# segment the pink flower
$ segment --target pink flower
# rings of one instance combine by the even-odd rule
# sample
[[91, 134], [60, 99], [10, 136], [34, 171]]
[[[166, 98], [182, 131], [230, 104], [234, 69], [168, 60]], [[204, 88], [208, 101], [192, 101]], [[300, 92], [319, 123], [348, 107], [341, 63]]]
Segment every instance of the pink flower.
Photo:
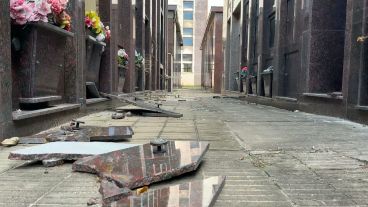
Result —
[[15, 20], [17, 24], [18, 24], [22, 25], [27, 23], [28, 19], [32, 16], [33, 12], [33, 10], [31, 6], [24, 0], [11, 0], [10, 3], [10, 14], [11, 18]]
[[92, 22], [90, 18], [89, 17], [85, 17], [85, 23], [88, 28], [90, 28], [92, 26]]
[[248, 67], [246, 66], [244, 66], [241, 70], [245, 72], [246, 71], [248, 71]]
[[46, 1], [42, 1], [37, 4], [33, 3], [29, 3], [33, 9], [33, 13], [29, 19], [29, 21], [33, 22], [44, 21], [42, 22], [47, 22], [48, 20], [47, 15], [51, 13], [50, 3], [49, 5]]
[[105, 29], [106, 36], [106, 40], [110, 40], [111, 36], [111, 32], [109, 26], [106, 26]]
[[55, 14], [59, 14], [66, 8], [68, 1], [68, 0], [47, 0], [48, 3], [51, 4], [51, 8], [52, 12], [57, 13]]

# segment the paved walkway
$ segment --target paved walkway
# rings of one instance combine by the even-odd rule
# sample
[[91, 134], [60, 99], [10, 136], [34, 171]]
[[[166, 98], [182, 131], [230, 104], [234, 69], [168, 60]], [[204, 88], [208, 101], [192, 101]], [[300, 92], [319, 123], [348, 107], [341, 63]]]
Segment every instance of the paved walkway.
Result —
[[[198, 171], [179, 178], [151, 186], [155, 187], [209, 176], [224, 175], [228, 176], [226, 184], [215, 206], [220, 207], [237, 206], [241, 207], [316, 206], [368, 206], [368, 127], [338, 119], [296, 112], [291, 112], [258, 105], [250, 104], [231, 98], [212, 99], [213, 94], [190, 90], [182, 90], [177, 92], [184, 101], [179, 101], [171, 95], [164, 104], [165, 108], [183, 113], [184, 117], [179, 119], [169, 118], [130, 117], [123, 120], [111, 120], [109, 111], [98, 113], [82, 118], [90, 124], [101, 125], [132, 125], [135, 132], [132, 143], [143, 143], [159, 135], [175, 140], [193, 140], [208, 141], [212, 144], [203, 163]], [[0, 206], [8, 207], [35, 206], [85, 206], [88, 199], [99, 195], [97, 179], [92, 175], [71, 172], [71, 163], [47, 169], [38, 164], [16, 167], [23, 163], [6, 160], [9, 151], [23, 146], [12, 148], [0, 148]]]

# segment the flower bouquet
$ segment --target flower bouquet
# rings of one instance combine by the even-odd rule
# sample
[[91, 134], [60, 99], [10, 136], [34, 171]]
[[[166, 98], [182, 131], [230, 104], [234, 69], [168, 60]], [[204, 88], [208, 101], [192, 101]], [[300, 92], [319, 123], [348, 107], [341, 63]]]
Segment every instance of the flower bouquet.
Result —
[[71, 17], [67, 14], [66, 10], [69, 0], [10, 0], [10, 16], [14, 24], [20, 25], [24, 25], [28, 23], [35, 22], [47, 22], [54, 25], [69, 31], [71, 30]]
[[105, 42], [103, 41], [108, 40], [111, 38], [111, 34], [109, 26], [106, 26], [106, 28], [102, 22], [101, 22], [100, 18], [96, 12], [94, 11], [88, 11], [90, 12], [86, 12], [85, 19], [85, 23], [87, 30], [88, 28], [91, 33], [91, 36], [95, 37], [98, 42]]
[[129, 56], [128, 55], [125, 50], [126, 49], [119, 49], [118, 52], [118, 62], [119, 66], [123, 66], [124, 67], [128, 65]]
[[249, 75], [249, 71], [247, 66], [243, 66], [245, 67], [242, 67], [240, 73], [241, 79], [247, 79], [245, 78]]
[[142, 69], [144, 63], [144, 59], [143, 57], [139, 52], [135, 51], [135, 62], [136, 68], [141, 69]]

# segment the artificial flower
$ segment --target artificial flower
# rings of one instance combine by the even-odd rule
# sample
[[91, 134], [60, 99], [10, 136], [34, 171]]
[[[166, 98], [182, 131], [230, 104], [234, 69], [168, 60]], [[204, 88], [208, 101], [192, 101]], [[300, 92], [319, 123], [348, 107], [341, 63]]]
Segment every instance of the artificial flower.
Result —
[[33, 10], [30, 4], [24, 0], [10, 0], [10, 15], [12, 19], [14, 19], [16, 23], [22, 25], [27, 23], [29, 19], [33, 14]]
[[110, 40], [111, 36], [111, 32], [109, 26], [106, 26], [105, 28], [105, 32], [106, 40]]

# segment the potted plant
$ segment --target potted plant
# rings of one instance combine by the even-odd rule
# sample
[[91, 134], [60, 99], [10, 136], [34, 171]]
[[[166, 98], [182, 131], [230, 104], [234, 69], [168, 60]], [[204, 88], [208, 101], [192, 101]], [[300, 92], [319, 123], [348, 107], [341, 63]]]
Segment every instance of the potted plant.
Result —
[[71, 17], [67, 14], [66, 9], [68, 5], [68, 0], [11, 0], [9, 5], [10, 7], [10, 15], [12, 26], [12, 38], [13, 78], [14, 95], [19, 97], [20, 106], [28, 104], [36, 105], [34, 104], [45, 105], [50, 101], [61, 100], [64, 93], [64, 67], [67, 50], [67, 38], [75, 36], [71, 31]]
[[263, 87], [264, 91], [264, 95], [267, 97], [272, 97], [272, 89], [273, 73], [273, 66], [271, 66], [269, 67], [261, 73], [262, 77]]
[[118, 91], [121, 92], [122, 92], [124, 87], [125, 81], [126, 72], [128, 63], [129, 63], [129, 57], [125, 50], [126, 49], [119, 49], [118, 52], [118, 70], [119, 78]]

